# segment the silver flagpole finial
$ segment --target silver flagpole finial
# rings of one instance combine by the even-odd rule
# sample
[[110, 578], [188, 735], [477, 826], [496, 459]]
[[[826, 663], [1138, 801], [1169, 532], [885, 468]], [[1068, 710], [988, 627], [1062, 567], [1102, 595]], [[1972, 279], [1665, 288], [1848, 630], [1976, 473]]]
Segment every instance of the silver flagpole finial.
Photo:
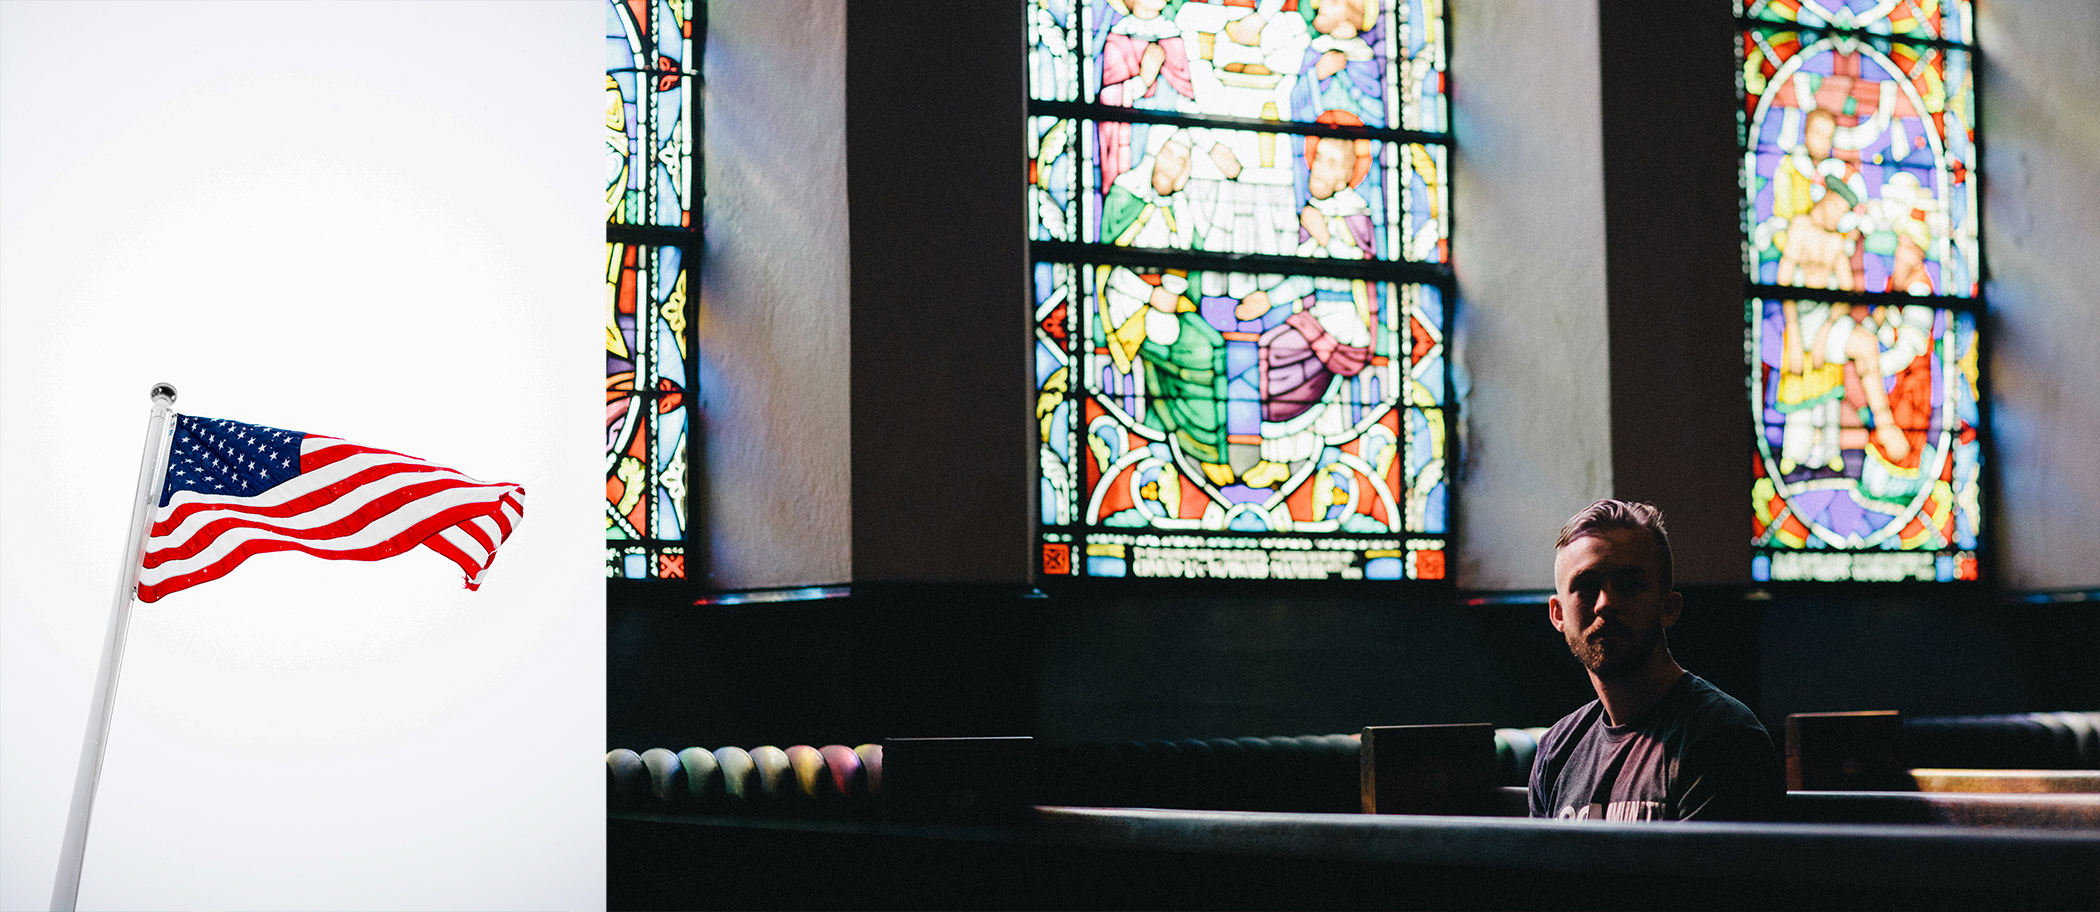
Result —
[[153, 384], [149, 395], [152, 400], [158, 403], [165, 400], [164, 404], [172, 404], [177, 399], [177, 391], [171, 384], [164, 382]]

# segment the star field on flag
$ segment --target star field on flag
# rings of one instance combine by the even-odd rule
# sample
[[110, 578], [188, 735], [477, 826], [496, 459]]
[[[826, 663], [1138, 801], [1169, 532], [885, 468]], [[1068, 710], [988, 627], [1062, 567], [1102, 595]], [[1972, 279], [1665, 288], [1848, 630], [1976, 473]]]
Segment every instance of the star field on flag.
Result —
[[424, 546], [454, 562], [465, 573], [467, 589], [477, 589], [497, 550], [522, 518], [524, 489], [516, 484], [483, 482], [423, 460], [334, 438], [227, 420], [179, 415], [137, 587], [138, 598], [145, 603], [224, 575], [255, 554], [289, 549], [328, 559], [379, 560]]

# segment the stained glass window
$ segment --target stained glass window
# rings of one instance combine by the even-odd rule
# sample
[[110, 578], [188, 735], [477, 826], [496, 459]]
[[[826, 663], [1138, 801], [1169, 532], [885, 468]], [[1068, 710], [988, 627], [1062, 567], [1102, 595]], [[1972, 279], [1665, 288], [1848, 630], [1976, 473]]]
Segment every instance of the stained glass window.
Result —
[[1453, 290], [1449, 261], [1449, 158], [1442, 5], [1438, 0], [1034, 0], [1029, 7], [1031, 104], [1026, 150], [1033, 274], [1043, 575], [1047, 576], [1317, 579], [1444, 579], [1450, 384], [1443, 339]]
[[697, 51], [703, 44], [704, 8], [690, 0], [607, 0], [606, 142], [608, 159], [605, 330], [606, 364], [606, 571], [609, 578], [681, 579], [686, 577], [688, 429], [695, 375], [688, 324], [691, 312], [689, 267], [700, 244], [696, 218]]
[[1754, 435], [1753, 578], [1760, 581], [1975, 580], [1983, 525], [1983, 432], [1973, 36], [1969, 0], [1758, 0], [1739, 4], [1748, 365]]

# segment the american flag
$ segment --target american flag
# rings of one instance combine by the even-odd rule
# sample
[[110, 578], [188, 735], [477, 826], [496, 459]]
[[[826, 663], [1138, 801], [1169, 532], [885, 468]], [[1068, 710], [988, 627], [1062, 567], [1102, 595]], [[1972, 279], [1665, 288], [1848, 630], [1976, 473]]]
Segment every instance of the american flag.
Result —
[[524, 489], [516, 484], [483, 482], [420, 459], [329, 437], [225, 420], [182, 415], [178, 421], [136, 591], [143, 603], [223, 576], [254, 554], [288, 549], [336, 560], [379, 560], [422, 545], [455, 562], [466, 575], [466, 589], [477, 589], [497, 550], [521, 519]]

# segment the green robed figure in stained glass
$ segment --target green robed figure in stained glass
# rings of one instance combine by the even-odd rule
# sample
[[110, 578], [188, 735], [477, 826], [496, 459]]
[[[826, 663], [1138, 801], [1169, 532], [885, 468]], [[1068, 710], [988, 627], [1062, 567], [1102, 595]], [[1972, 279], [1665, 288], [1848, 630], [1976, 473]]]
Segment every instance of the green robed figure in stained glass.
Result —
[[[1441, 5], [1433, 0], [1038, 0], [1030, 5], [1029, 227], [1034, 253], [1045, 572], [1091, 576], [1227, 575], [1278, 578], [1441, 579], [1447, 495], [1443, 475], [1448, 386], [1443, 343], [1448, 266]], [[1172, 545], [1131, 533], [1178, 532]]]

